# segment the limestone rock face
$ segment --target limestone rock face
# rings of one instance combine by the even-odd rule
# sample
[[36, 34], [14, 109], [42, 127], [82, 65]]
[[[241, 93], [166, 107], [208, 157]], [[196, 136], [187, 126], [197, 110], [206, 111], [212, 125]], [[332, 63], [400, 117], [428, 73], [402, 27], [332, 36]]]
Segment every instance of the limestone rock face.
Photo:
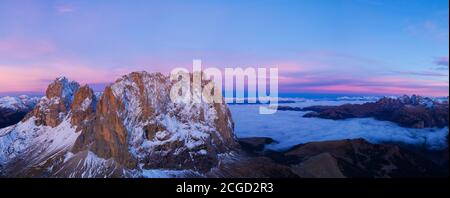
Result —
[[85, 131], [80, 136], [77, 140], [74, 147], [74, 152], [77, 152], [85, 150], [90, 150], [100, 157], [107, 159], [112, 158], [120, 163], [127, 164], [131, 169], [135, 164], [128, 150], [127, 141], [127, 132], [118, 114], [119, 110], [123, 108], [122, 104], [114, 97], [110, 87], [107, 87], [104, 92], [97, 105], [95, 116], [95, 118]]
[[70, 108], [71, 112], [71, 124], [77, 127], [77, 131], [86, 130], [92, 122], [94, 118], [95, 114], [97, 99], [92, 89], [86, 85], [81, 87], [75, 92], [73, 101]]
[[98, 103], [94, 122], [91, 128], [81, 135], [75, 146], [76, 150], [82, 150], [87, 148], [103, 158], [113, 158], [129, 167], [137, 164], [145, 168], [158, 168], [208, 170], [217, 163], [217, 154], [229, 151], [237, 145], [233, 131], [233, 123], [230, 112], [225, 104], [189, 103], [173, 103], [170, 98], [170, 90], [173, 84], [169, 78], [159, 73], [152, 74], [144, 72], [134, 72], [119, 79], [113, 84], [107, 87]]
[[26, 116], [26, 120], [32, 117], [36, 117], [36, 125], [42, 125], [46, 126], [55, 127], [59, 125], [66, 115], [70, 109], [73, 98], [75, 92], [80, 86], [77, 82], [71, 81], [64, 77], [56, 79], [53, 83], [51, 83], [48, 87], [46, 91], [46, 97], [42, 98], [31, 113]]

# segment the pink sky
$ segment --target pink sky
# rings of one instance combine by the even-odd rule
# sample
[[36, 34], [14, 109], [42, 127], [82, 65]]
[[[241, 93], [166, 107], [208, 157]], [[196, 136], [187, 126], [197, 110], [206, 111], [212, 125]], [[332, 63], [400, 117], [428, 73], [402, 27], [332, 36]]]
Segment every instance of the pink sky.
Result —
[[[334, 75], [327, 73], [323, 75], [321, 71], [327, 71], [326, 67], [311, 65], [296, 65], [292, 63], [287, 63], [279, 65], [279, 84], [281, 92], [298, 93], [339, 93], [362, 94], [368, 95], [373, 94], [397, 95], [404, 94], [416, 94], [434, 96], [448, 96], [448, 81], [444, 80], [440, 81], [403, 76], [387, 75], [373, 75], [349, 76], [344, 74]], [[159, 71], [168, 74], [170, 67], [161, 68], [155, 67], [126, 67], [122, 68], [118, 67], [113, 69], [108, 68], [94, 67], [85, 64], [81, 61], [56, 61], [42, 65], [39, 64], [23, 66], [7, 65], [0, 65], [0, 92], [43, 92], [51, 80], [55, 79], [59, 76], [66, 76], [83, 84], [99, 84], [112, 82], [122, 75], [135, 71], [149, 70], [154, 71]], [[191, 66], [184, 67], [190, 70]], [[204, 65], [203, 69], [208, 68]]]
[[[187, 3], [183, 1], [144, 1], [124, 3], [114, 1], [107, 4], [94, 1], [77, 1], [73, 2], [49, 1], [43, 2], [31, 1], [26, 3], [12, 0], [1, 0], [0, 5], [0, 94], [23, 92], [42, 92], [53, 79], [63, 75], [84, 84], [103, 84], [112, 82], [119, 77], [133, 71], [163, 72], [167, 74], [174, 67], [184, 67], [190, 69], [193, 59], [201, 59], [206, 67], [224, 67], [279, 67], [279, 92], [299, 92], [390, 95], [413, 94], [436, 96], [447, 96], [449, 84], [448, 75], [448, 1], [434, 1], [426, 4], [397, 1], [389, 2], [391, 10], [359, 2], [334, 1], [324, 4], [319, 1], [268, 2], [263, 1], [232, 3], [226, 1], [220, 2]], [[328, 7], [340, 9], [330, 13]]]

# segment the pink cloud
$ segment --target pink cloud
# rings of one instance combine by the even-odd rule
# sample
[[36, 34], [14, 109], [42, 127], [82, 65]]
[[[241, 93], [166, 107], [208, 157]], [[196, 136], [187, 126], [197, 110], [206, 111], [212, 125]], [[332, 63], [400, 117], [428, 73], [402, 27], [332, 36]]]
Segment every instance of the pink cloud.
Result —
[[400, 87], [396, 86], [388, 87], [381, 86], [369, 87], [353, 85], [331, 85], [329, 86], [325, 86], [303, 89], [306, 91], [325, 93], [327, 92], [332, 93], [344, 93], [367, 94], [375, 94], [384, 95], [389, 94], [393, 95], [412, 94], [417, 94], [431, 96], [447, 96], [448, 92], [441, 90], [437, 90], [433, 88], [428, 88], [406, 87]]
[[287, 85], [280, 88], [284, 91], [291, 92], [306, 92], [329, 93], [349, 93], [370, 94], [391, 95], [414, 94], [434, 96], [448, 96], [448, 82], [428, 80], [423, 80], [412, 78], [408, 78], [389, 76], [379, 76], [377, 77], [373, 77], [362, 79], [355, 78], [341, 79], [335, 79], [329, 78], [320, 80], [316, 78], [309, 79], [299, 83]]
[[21, 38], [8, 38], [4, 39], [0, 39], [0, 56], [4, 59], [8, 59], [12, 58], [17, 59], [29, 59], [31, 58], [49, 54], [54, 52], [56, 48], [53, 43], [46, 40], [21, 39]]
[[279, 71], [279, 73], [283, 74], [287, 74], [300, 73], [305, 72], [312, 69], [313, 68], [317, 69], [323, 67], [323, 65], [320, 65], [316, 63], [312, 63], [298, 62], [286, 61], [288, 62], [282, 62], [273, 64], [267, 66], [274, 66], [278, 67]]
[[57, 12], [57, 13], [62, 14], [73, 12], [75, 11], [75, 7], [72, 5], [59, 5], [55, 8]]

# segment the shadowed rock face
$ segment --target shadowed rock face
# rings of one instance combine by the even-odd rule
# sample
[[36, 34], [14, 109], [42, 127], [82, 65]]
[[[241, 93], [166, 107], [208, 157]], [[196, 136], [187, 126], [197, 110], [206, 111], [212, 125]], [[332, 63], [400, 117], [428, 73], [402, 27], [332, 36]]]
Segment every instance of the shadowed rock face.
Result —
[[[402, 147], [396, 145], [386, 144], [372, 144], [362, 139], [314, 142], [298, 145], [286, 151], [279, 152], [275, 151], [267, 150], [255, 152], [255, 148], [260, 148], [271, 142], [269, 138], [261, 138], [256, 137], [239, 139], [243, 149], [248, 152], [255, 155], [259, 160], [264, 159], [268, 162], [265, 164], [266, 169], [276, 169], [283, 170], [299, 177], [310, 178], [331, 178], [354, 177], [372, 178], [373, 177], [448, 177], [448, 149], [440, 151], [427, 151], [419, 149]], [[227, 168], [231, 173], [236, 169], [232, 166]], [[237, 165], [242, 173], [248, 170]], [[246, 159], [251, 161], [254, 159]]]
[[77, 127], [77, 131], [81, 131], [87, 129], [90, 124], [91, 124], [95, 114], [97, 99], [92, 89], [86, 85], [81, 87], [75, 92], [73, 101], [71, 105], [71, 124]]
[[3, 128], [17, 123], [24, 118], [28, 111], [22, 110], [16, 110], [4, 108], [0, 108], [0, 128]]
[[[383, 144], [372, 144], [362, 139], [356, 139], [354, 140], [331, 141], [321, 142], [315, 142], [299, 145], [284, 153], [284, 157], [292, 164], [296, 164], [295, 168], [306, 176], [308, 175], [316, 177], [324, 177], [323, 173], [328, 172], [330, 177], [340, 176], [351, 177], [447, 177], [448, 173], [448, 155], [445, 163], [435, 163], [434, 159], [429, 158], [425, 152], [421, 151], [416, 152], [395, 145]], [[435, 151], [435, 153], [443, 153], [446, 151]], [[317, 170], [323, 168], [322, 172]], [[311, 163], [317, 166], [310, 166]]]
[[248, 138], [239, 138], [238, 141], [241, 146], [243, 149], [252, 153], [258, 153], [262, 152], [265, 148], [266, 145], [269, 144], [276, 143], [276, 141], [270, 138], [264, 137], [250, 137]]
[[121, 119], [118, 115], [119, 110], [123, 110], [123, 106], [113, 95], [110, 87], [107, 87], [104, 92], [97, 105], [97, 109], [91, 123], [82, 133], [75, 143], [73, 151], [77, 152], [85, 150], [91, 150], [100, 157], [107, 159], [112, 158], [118, 162], [125, 164], [130, 167], [132, 167], [137, 164], [133, 160], [128, 150], [127, 139], [127, 132], [123, 124]]
[[339, 106], [314, 106], [302, 108], [292, 107], [278, 107], [278, 110], [295, 111], [314, 111], [304, 115], [304, 117], [314, 117], [338, 120], [350, 118], [359, 118], [372, 117], [379, 120], [389, 121], [394, 122], [404, 127], [417, 128], [439, 127], [440, 128], [448, 126], [449, 122], [449, 107], [447, 102], [436, 102], [431, 99], [413, 95], [412, 97], [404, 96], [396, 99], [390, 98], [383, 98], [374, 103], [354, 104], [347, 104]]

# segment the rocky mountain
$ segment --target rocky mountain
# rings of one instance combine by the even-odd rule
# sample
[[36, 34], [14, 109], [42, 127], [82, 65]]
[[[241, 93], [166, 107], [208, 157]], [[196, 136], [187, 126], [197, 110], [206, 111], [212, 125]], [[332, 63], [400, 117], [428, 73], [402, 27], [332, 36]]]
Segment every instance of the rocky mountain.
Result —
[[34, 107], [39, 100], [39, 98], [37, 97], [31, 97], [24, 95], [22, 95], [18, 97], [12, 97], [8, 96], [0, 98], [0, 128], [1, 128], [15, 124], [22, 120], [25, 115], [34, 108]]
[[82, 86], [65, 78], [58, 78], [47, 87], [46, 94], [23, 120], [15, 125], [0, 129], [0, 171], [3, 176], [12, 177], [143, 177], [148, 170], [156, 169], [187, 170], [201, 174], [218, 165], [221, 155], [231, 152], [238, 147], [233, 130], [234, 125], [227, 104], [189, 103], [173, 103], [170, 99], [170, 90], [174, 82], [160, 73], [135, 72], [124, 76], [105, 88], [103, 94], [99, 97], [87, 86]]
[[359, 118], [372, 117], [379, 120], [389, 121], [394, 122], [404, 127], [417, 128], [439, 127], [440, 128], [448, 126], [449, 122], [449, 109], [448, 100], [446, 101], [435, 100], [431, 98], [418, 96], [414, 95], [410, 96], [405, 96], [396, 98], [388, 97], [382, 98], [375, 102], [370, 102], [362, 104], [346, 104], [339, 106], [314, 106], [302, 108], [280, 106], [277, 110], [298, 111], [312, 111], [312, 112], [305, 114], [304, 117], [314, 117], [337, 120], [351, 118]]

